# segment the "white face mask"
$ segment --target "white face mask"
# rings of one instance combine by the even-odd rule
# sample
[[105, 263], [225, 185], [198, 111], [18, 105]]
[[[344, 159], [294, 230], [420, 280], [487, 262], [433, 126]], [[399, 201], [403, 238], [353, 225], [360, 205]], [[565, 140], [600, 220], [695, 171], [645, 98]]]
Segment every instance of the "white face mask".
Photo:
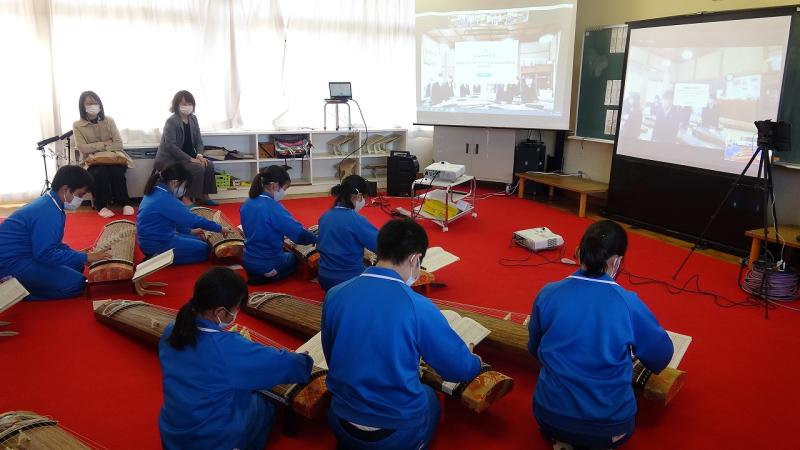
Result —
[[283, 198], [284, 198], [286, 192], [283, 188], [279, 188], [278, 190], [274, 192], [273, 197], [275, 201], [279, 201]]
[[96, 105], [89, 105], [86, 109], [86, 113], [91, 116], [96, 116], [100, 111], [100, 106], [95, 104]]
[[175, 189], [174, 194], [178, 199], [183, 198], [186, 193], [186, 187], [184, 184], [180, 185]]
[[364, 198], [360, 198], [362, 199], [356, 201], [354, 204], [354, 210], [357, 212], [361, 210], [365, 205], [366, 202]]
[[412, 273], [410, 276], [405, 282], [408, 286], [412, 286], [418, 279], [420, 275], [421, 269], [421, 256], [418, 258], [416, 276], [414, 274], [412, 269]]
[[188, 115], [192, 113], [194, 107], [191, 105], [182, 105], [178, 107], [180, 112], [181, 113], [185, 115]]
[[232, 317], [230, 321], [226, 322], [221, 321], [217, 317], [218, 324], [221, 329], [225, 329], [229, 327], [235, 320], [238, 313], [238, 311], [232, 313], [226, 309], [226, 310]]
[[73, 199], [69, 202], [66, 201], [66, 196], [65, 194], [64, 203], [64, 208], [67, 210], [71, 210], [69, 211], [75, 210], [80, 207], [83, 201], [83, 198], [73, 194]]

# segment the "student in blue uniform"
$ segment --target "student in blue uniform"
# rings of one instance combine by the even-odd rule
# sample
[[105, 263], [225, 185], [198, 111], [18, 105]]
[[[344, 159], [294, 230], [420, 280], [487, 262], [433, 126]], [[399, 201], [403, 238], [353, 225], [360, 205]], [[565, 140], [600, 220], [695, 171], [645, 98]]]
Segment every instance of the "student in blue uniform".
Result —
[[578, 252], [581, 268], [566, 279], [546, 285], [539, 293], [535, 301], [529, 323], [529, 352], [539, 360], [541, 365], [533, 401], [533, 413], [544, 436], [554, 441], [569, 444], [576, 448], [614, 448], [623, 444], [633, 434], [637, 407], [632, 387], [631, 351], [655, 374], [664, 369], [671, 359], [673, 351], [671, 340], [650, 311], [634, 292], [626, 291], [614, 281], [627, 247], [627, 237], [622, 227], [612, 221], [604, 220], [593, 224], [587, 229], [580, 243]]
[[191, 182], [190, 172], [181, 164], [173, 164], [160, 171], [154, 171], [145, 187], [145, 195], [141, 202], [137, 217], [137, 241], [143, 253], [149, 257], [174, 248], [174, 265], [198, 263], [209, 259], [209, 246], [204, 240], [192, 234], [192, 229], [202, 229], [215, 232], [225, 232], [220, 225], [191, 212], [180, 200], [185, 194], [187, 187]]
[[376, 253], [378, 229], [358, 212], [365, 206], [365, 194], [367, 190], [367, 181], [359, 175], [350, 175], [343, 179], [341, 183], [330, 190], [335, 199], [334, 206], [322, 215], [319, 221], [317, 248], [320, 254], [320, 263], [318, 273], [318, 279], [321, 287], [326, 291], [338, 284], [360, 275], [364, 270], [363, 254], [365, 248]]
[[432, 439], [440, 415], [439, 404], [433, 390], [421, 382], [419, 376], [419, 359], [423, 359], [445, 379], [456, 382], [472, 380], [479, 373], [481, 362], [450, 327], [444, 317], [430, 300], [415, 292], [410, 287], [419, 275], [421, 261], [428, 247], [428, 238], [423, 228], [411, 219], [388, 221], [377, 234], [377, 265], [368, 268], [359, 276], [336, 286], [327, 292], [322, 315], [322, 346], [329, 368], [327, 384], [333, 397], [328, 420], [342, 449], [418, 449], [426, 447]]
[[56, 173], [49, 192], [16, 211], [0, 225], [0, 277], [13, 276], [30, 292], [27, 300], [37, 300], [75, 297], [82, 294], [86, 280], [83, 275], [84, 265], [110, 257], [107, 252], [79, 252], [62, 243], [66, 219], [65, 210], [75, 210], [81, 205], [83, 196], [90, 191], [94, 178], [84, 169], [77, 166], [63, 166]]
[[234, 332], [223, 331], [235, 320], [240, 304], [247, 299], [248, 291], [245, 281], [231, 269], [217, 267], [205, 272], [196, 282], [192, 299], [179, 310], [174, 324], [166, 327], [159, 344], [159, 358], [162, 366], [164, 403], [159, 416], [159, 429], [164, 449], [242, 449], [264, 449], [275, 414], [275, 407], [256, 391], [269, 389], [282, 383], [308, 383], [313, 362], [310, 356], [270, 348], [253, 342]]
[[240, 212], [242, 227], [245, 237], [243, 264], [248, 276], [248, 283], [252, 285], [265, 284], [285, 279], [297, 270], [298, 261], [295, 255], [283, 250], [284, 235], [294, 242], [303, 245], [315, 243], [317, 238], [299, 223], [280, 202], [291, 183], [290, 176], [284, 167], [274, 165], [260, 170], [253, 180], [249, 192], [249, 198], [242, 206]]

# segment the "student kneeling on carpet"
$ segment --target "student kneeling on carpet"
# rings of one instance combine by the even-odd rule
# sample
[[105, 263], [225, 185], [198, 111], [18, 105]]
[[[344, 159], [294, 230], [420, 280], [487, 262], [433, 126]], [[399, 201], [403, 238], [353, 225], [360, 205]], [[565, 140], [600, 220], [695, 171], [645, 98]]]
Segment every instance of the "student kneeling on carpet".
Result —
[[578, 256], [581, 266], [577, 272], [563, 280], [545, 285], [536, 298], [529, 323], [529, 350], [539, 361], [541, 365], [533, 401], [533, 413], [544, 436], [556, 443], [576, 448], [614, 448], [623, 444], [633, 434], [637, 407], [632, 386], [632, 352], [655, 374], [666, 368], [673, 354], [673, 346], [667, 334], [650, 311], [634, 292], [625, 290], [615, 282], [627, 245], [627, 237], [623, 228], [615, 222], [604, 220], [590, 225], [580, 242]]
[[159, 427], [163, 448], [168, 449], [264, 449], [275, 415], [275, 407], [262, 395], [254, 391], [270, 389], [279, 384], [308, 382], [313, 364], [311, 356], [271, 348], [255, 343], [234, 332], [223, 331], [234, 321], [241, 303], [248, 298], [247, 285], [241, 277], [230, 269], [217, 267], [206, 271], [195, 284], [193, 298], [178, 311], [175, 323], [166, 327], [159, 344], [159, 358], [162, 366], [164, 404], [159, 415]]
[[30, 292], [28, 300], [56, 299], [79, 296], [84, 291], [86, 280], [83, 274], [84, 265], [111, 257], [107, 252], [85, 252], [75, 251], [62, 242], [66, 218], [65, 210], [75, 210], [81, 205], [83, 196], [90, 191], [94, 178], [84, 169], [77, 166], [63, 166], [57, 172], [48, 192], [15, 212], [0, 225], [0, 277], [13, 276]]
[[245, 238], [243, 265], [248, 275], [248, 282], [252, 285], [265, 284], [285, 279], [297, 270], [298, 262], [296, 255], [283, 250], [284, 235], [300, 246], [315, 243], [316, 237], [301, 225], [280, 202], [291, 183], [290, 176], [284, 167], [273, 165], [260, 170], [253, 180], [249, 192], [249, 198], [242, 206], [240, 212], [242, 228]]
[[379, 231], [377, 239], [377, 264], [355, 278], [337, 285], [327, 292], [322, 313], [322, 346], [329, 368], [327, 383], [332, 399], [329, 415], [329, 421], [341, 449], [425, 449], [433, 437], [440, 414], [439, 404], [433, 389], [422, 383], [419, 376], [420, 357], [448, 381], [468, 381], [477, 376], [481, 367], [481, 359], [473, 354], [430, 300], [415, 292], [410, 287], [419, 275], [421, 261], [428, 247], [428, 238], [423, 228], [410, 218], [388, 221]]
[[192, 233], [195, 228], [216, 232], [227, 232], [220, 225], [191, 212], [179, 199], [183, 197], [191, 182], [190, 172], [180, 163], [168, 166], [160, 171], [155, 170], [148, 180], [137, 216], [136, 236], [139, 246], [147, 258], [174, 248], [174, 265], [195, 263], [209, 260], [209, 244]]
[[334, 206], [322, 215], [319, 221], [319, 233], [317, 247], [320, 254], [320, 263], [318, 273], [318, 279], [321, 287], [326, 291], [338, 284], [360, 275], [365, 269], [363, 254], [365, 248], [376, 253], [378, 229], [358, 212], [365, 206], [365, 196], [367, 189], [367, 181], [359, 175], [351, 175], [344, 178], [341, 183], [331, 189], [331, 194], [335, 196]]

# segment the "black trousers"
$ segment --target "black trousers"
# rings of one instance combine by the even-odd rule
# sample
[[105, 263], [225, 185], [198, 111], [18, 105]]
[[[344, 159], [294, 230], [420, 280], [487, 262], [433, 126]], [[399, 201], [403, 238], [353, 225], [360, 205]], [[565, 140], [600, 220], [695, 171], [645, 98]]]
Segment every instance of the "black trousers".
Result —
[[128, 194], [125, 173], [128, 167], [124, 165], [96, 165], [88, 168], [89, 173], [93, 176], [95, 183], [92, 190], [93, 204], [94, 208], [98, 211], [112, 203], [119, 207], [131, 204]]

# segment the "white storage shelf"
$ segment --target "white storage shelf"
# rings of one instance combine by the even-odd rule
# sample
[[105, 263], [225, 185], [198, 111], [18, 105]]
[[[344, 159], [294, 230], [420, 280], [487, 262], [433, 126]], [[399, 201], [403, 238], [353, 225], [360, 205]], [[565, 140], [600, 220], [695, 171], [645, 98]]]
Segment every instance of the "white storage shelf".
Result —
[[[214, 161], [216, 168], [249, 183], [260, 169], [272, 165], [289, 165], [292, 182], [291, 193], [296, 194], [327, 193], [333, 185], [338, 184], [337, 170], [339, 162], [346, 156], [357, 160], [356, 172], [370, 181], [377, 182], [380, 189], [386, 186], [386, 159], [392, 151], [406, 151], [406, 129], [370, 129], [368, 133], [364, 129], [318, 130], [303, 129], [293, 130], [236, 130], [209, 132], [202, 133], [204, 145], [223, 147], [229, 150], [238, 150], [241, 154], [253, 156], [240, 160]], [[263, 159], [259, 157], [258, 144], [271, 141], [274, 136], [301, 135], [309, 139], [312, 146], [311, 155], [304, 158], [273, 158]], [[233, 189], [219, 190], [218, 194], [211, 196], [216, 199], [246, 199], [250, 187], [240, 187]], [[130, 149], [157, 148], [159, 144], [137, 144], [124, 147]], [[150, 174], [137, 173], [136, 178], [146, 177]], [[132, 175], [129, 171], [128, 178], [130, 183]], [[131, 192], [131, 196], [136, 196], [136, 192]], [[339, 141], [345, 141], [337, 147]], [[342, 152], [337, 155], [334, 151]]]

